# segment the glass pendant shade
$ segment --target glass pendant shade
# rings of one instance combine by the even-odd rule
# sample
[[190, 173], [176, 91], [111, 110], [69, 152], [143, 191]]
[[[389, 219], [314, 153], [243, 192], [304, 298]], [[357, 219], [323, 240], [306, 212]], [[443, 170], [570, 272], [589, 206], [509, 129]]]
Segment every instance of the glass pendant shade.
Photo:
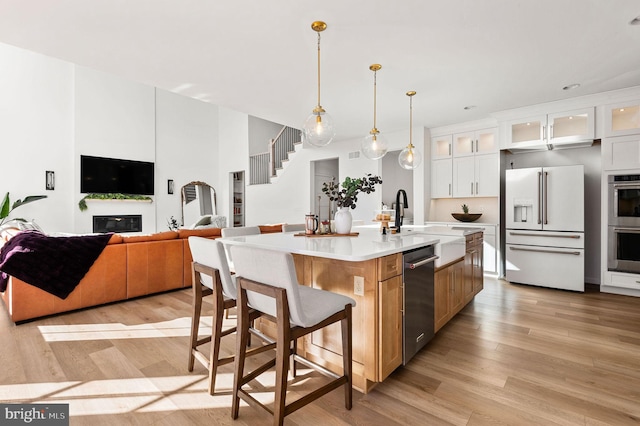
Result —
[[399, 165], [403, 168], [408, 170], [412, 170], [416, 168], [421, 164], [422, 160], [422, 156], [415, 148], [412, 142], [412, 132], [413, 128], [412, 119], [412, 99], [416, 92], [414, 91], [410, 91], [406, 93], [410, 100], [410, 118], [409, 123], [410, 127], [409, 134], [409, 143], [400, 153], [398, 157]]
[[322, 107], [320, 103], [320, 33], [327, 28], [326, 22], [316, 21], [311, 24], [311, 29], [317, 33], [317, 98], [318, 102], [311, 114], [306, 120], [302, 128], [303, 140], [304, 141], [318, 147], [322, 147], [328, 145], [332, 141], [336, 134], [334, 126], [333, 120]]
[[400, 153], [398, 159], [399, 165], [403, 168], [408, 170], [412, 170], [416, 168], [421, 164], [422, 160], [422, 155], [411, 145], [404, 148]]
[[386, 153], [388, 149], [388, 145], [385, 138], [378, 133], [376, 134], [370, 134], [363, 139], [361, 146], [361, 151], [365, 157], [372, 160], [376, 160], [382, 158]]
[[369, 159], [374, 160], [382, 158], [386, 153], [388, 149], [388, 145], [385, 139], [380, 134], [376, 126], [376, 111], [377, 99], [376, 95], [377, 87], [377, 72], [383, 67], [379, 64], [373, 64], [368, 68], [375, 73], [374, 74], [373, 118], [373, 127], [368, 136], [364, 138], [361, 144], [361, 150], [364, 156]]
[[324, 111], [320, 112], [313, 111], [306, 120], [303, 126], [303, 140], [315, 146], [321, 147], [327, 145], [332, 141], [336, 134], [332, 117]]

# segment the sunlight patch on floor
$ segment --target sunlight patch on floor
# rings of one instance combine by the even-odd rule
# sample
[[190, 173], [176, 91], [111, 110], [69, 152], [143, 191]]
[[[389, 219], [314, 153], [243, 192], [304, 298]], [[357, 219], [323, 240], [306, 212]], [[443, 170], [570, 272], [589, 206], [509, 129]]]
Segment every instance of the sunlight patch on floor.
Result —
[[[40, 325], [38, 328], [46, 342], [74, 341], [120, 339], [154, 338], [163, 337], [190, 337], [191, 317], [182, 317], [175, 319], [161, 322], [130, 325], [119, 323], [55, 325]], [[211, 316], [201, 318], [199, 333], [202, 336], [211, 334]], [[223, 329], [234, 326], [235, 320], [226, 320], [223, 325]]]

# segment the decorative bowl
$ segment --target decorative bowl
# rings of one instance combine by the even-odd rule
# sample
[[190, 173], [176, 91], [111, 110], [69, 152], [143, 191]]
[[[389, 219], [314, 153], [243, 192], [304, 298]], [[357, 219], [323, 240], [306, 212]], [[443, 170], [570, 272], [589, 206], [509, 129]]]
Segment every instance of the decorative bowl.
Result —
[[482, 213], [451, 213], [452, 216], [457, 220], [463, 222], [473, 222], [480, 218], [482, 215]]

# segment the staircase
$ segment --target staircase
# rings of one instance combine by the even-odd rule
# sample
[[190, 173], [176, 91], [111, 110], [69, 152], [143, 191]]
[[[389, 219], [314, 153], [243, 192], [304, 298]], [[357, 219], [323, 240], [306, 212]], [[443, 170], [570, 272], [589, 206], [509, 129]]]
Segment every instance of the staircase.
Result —
[[267, 152], [251, 155], [249, 159], [249, 185], [274, 183], [283, 172], [289, 162], [298, 150], [302, 148], [301, 135], [301, 131], [284, 125], [283, 127], [275, 138], [270, 140]]

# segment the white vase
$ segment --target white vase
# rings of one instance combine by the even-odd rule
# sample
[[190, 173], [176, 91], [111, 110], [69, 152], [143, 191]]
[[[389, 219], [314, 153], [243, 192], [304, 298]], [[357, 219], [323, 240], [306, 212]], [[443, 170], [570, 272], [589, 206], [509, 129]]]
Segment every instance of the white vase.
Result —
[[349, 207], [341, 207], [335, 214], [334, 218], [335, 226], [336, 233], [341, 234], [348, 234], [351, 232], [352, 220], [352, 216]]

